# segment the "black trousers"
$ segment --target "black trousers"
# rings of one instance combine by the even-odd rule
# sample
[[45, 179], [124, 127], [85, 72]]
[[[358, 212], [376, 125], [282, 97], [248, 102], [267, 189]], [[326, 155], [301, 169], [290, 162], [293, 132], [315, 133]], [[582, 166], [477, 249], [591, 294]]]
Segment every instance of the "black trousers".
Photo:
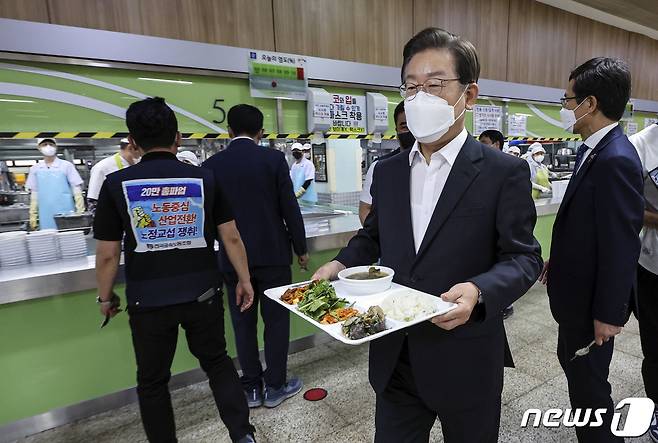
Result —
[[203, 303], [195, 302], [147, 310], [130, 310], [130, 324], [137, 365], [137, 389], [140, 411], [144, 428], [149, 442], [177, 442], [174, 417], [168, 386], [171, 365], [176, 349], [179, 326], [184, 329], [190, 351], [199, 361], [208, 378], [221, 419], [228, 428], [231, 439], [236, 441], [255, 430], [249, 423], [249, 410], [233, 363], [227, 354], [224, 333], [224, 319], [221, 296], [216, 296]]
[[642, 372], [646, 395], [658, 405], [658, 275], [654, 274], [643, 267], [639, 265], [638, 270], [638, 300], [639, 308], [637, 314], [639, 325], [642, 350], [644, 357], [642, 365]]
[[440, 420], [445, 443], [494, 443], [498, 441], [501, 407], [500, 395], [485, 402], [478, 402], [472, 409], [452, 413], [438, 412], [430, 409], [420, 398], [409, 361], [406, 341], [396, 367], [389, 383], [384, 392], [376, 395], [376, 428], [375, 443], [429, 443], [431, 430], [437, 418]]
[[[284, 308], [264, 295], [264, 291], [271, 288], [290, 284], [292, 278], [290, 266], [279, 266], [275, 267], [263, 267], [250, 269], [251, 281], [254, 291], [254, 304], [246, 311], [242, 313], [236, 303], [236, 297], [235, 290], [238, 279], [235, 273], [224, 273], [224, 280], [227, 288], [229, 309], [235, 334], [236, 346], [239, 360], [243, 374], [241, 381], [244, 389], [262, 388], [263, 380], [266, 386], [277, 389], [284, 385], [287, 379], [287, 364], [289, 340], [290, 321], [289, 312]], [[263, 370], [259, 356], [257, 327], [258, 323], [258, 308], [259, 304], [264, 324], [264, 344], [266, 371]]]
[[579, 408], [606, 409], [607, 413], [603, 415], [604, 425], [597, 427], [576, 427], [577, 438], [580, 443], [588, 443], [623, 442], [623, 438], [615, 437], [610, 430], [610, 426], [614, 409], [611, 393], [611, 386], [608, 380], [609, 368], [614, 348], [614, 338], [601, 346], [593, 345], [587, 355], [571, 360], [577, 350], [586, 346], [595, 338], [593, 328], [588, 330], [573, 329], [559, 326], [557, 355], [568, 382], [569, 395], [572, 409]]

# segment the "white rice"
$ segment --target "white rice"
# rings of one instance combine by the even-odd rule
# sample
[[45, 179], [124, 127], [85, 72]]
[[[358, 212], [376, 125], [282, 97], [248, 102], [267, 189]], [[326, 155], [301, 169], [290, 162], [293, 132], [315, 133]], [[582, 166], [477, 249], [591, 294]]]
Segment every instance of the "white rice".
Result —
[[429, 315], [437, 311], [437, 306], [429, 297], [410, 291], [408, 292], [392, 294], [382, 301], [380, 305], [386, 316], [394, 320], [408, 322], [421, 317]]

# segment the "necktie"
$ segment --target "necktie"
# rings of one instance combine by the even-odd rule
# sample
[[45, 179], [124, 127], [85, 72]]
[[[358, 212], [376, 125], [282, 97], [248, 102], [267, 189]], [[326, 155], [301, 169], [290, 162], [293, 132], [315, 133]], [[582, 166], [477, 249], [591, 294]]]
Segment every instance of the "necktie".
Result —
[[589, 148], [584, 142], [578, 149], [577, 151], [574, 170], [574, 174], [577, 174], [578, 170], [586, 152]]

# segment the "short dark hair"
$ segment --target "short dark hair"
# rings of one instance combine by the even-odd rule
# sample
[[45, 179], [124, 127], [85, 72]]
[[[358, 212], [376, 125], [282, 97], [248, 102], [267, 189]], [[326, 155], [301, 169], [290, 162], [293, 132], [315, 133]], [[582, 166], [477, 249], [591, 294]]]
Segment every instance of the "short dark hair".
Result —
[[589, 96], [597, 97], [598, 107], [607, 118], [616, 121], [620, 120], [624, 114], [625, 108], [630, 98], [631, 86], [631, 74], [627, 63], [619, 59], [604, 57], [597, 57], [591, 59], [574, 69], [569, 76], [569, 80], [574, 80], [573, 91], [579, 104]]
[[227, 117], [228, 125], [236, 136], [243, 135], [255, 136], [263, 127], [263, 115], [261, 111], [254, 106], [247, 104], [239, 104], [232, 107], [229, 111]]
[[175, 114], [166, 104], [164, 99], [160, 97], [153, 97], [132, 103], [126, 113], [126, 123], [130, 133], [137, 145], [146, 151], [153, 148], [164, 147], [169, 147], [174, 144], [178, 130], [178, 123]]
[[404, 100], [403, 100], [397, 104], [394, 111], [394, 122], [396, 126], [398, 117], [400, 114], [405, 112], [404, 105]]
[[496, 130], [485, 130], [480, 134], [479, 138], [485, 137], [489, 138], [492, 142], [499, 142], [499, 149], [502, 150], [503, 148], [504, 143], [505, 139], [503, 134], [500, 131]]
[[420, 52], [430, 49], [445, 49], [449, 50], [455, 60], [456, 65], [455, 68], [460, 81], [464, 85], [478, 81], [480, 73], [480, 64], [477, 52], [473, 44], [469, 41], [440, 28], [430, 27], [419, 32], [406, 43], [403, 50], [403, 63], [401, 71], [402, 82], [404, 82], [404, 76], [406, 67], [413, 56]]

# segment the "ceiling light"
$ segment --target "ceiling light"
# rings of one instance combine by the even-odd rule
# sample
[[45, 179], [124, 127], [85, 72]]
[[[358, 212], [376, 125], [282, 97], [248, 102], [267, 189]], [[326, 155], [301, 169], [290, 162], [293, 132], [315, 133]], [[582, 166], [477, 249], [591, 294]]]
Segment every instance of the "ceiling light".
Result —
[[156, 78], [140, 77], [137, 79], [142, 80], [151, 81], [169, 83], [181, 84], [190, 85], [194, 82], [178, 80], [162, 79]]
[[35, 103], [34, 101], [30, 100], [12, 99], [4, 99], [0, 98], [0, 102], [19, 103]]

